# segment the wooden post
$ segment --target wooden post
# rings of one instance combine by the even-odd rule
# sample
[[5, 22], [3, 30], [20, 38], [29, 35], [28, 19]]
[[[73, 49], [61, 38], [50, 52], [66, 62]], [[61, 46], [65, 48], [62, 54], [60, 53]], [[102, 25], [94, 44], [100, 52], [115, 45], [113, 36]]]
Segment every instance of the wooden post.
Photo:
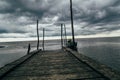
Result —
[[64, 27], [65, 35], [65, 46], [67, 43], [67, 39], [66, 28], [65, 24], [64, 23]]
[[71, 22], [72, 34], [72, 43], [73, 41], [72, 49], [76, 51], [77, 51], [77, 43], [75, 41], [74, 32], [74, 28], [73, 15], [72, 2], [72, 0], [70, 0], [70, 8], [71, 18]]
[[39, 31], [38, 27], [39, 21], [37, 19], [37, 40], [38, 38], [37, 45], [37, 51], [39, 48]]
[[44, 50], [44, 41], [45, 33], [45, 29], [43, 27], [43, 42], [42, 47], [43, 45], [43, 52]]
[[61, 48], [63, 48], [63, 24], [61, 24]]
[[70, 8], [71, 18], [71, 22], [72, 34], [72, 38], [74, 45], [75, 43], [74, 32], [74, 28], [73, 15], [72, 4], [72, 0], [70, 0]]
[[29, 54], [31, 49], [30, 42], [28, 45], [28, 49], [27, 54]]

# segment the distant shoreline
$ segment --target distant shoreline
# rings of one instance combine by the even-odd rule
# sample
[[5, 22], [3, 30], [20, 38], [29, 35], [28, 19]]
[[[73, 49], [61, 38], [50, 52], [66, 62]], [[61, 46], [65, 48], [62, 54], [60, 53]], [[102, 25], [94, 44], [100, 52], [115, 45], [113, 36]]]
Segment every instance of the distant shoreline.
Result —
[[0, 46], [0, 48], [5, 48], [7, 46]]
[[[28, 41], [33, 42], [37, 41], [37, 38], [31, 38], [29, 41], [29, 38], [18, 38], [19, 39], [17, 40], [19, 41], [15, 40], [13, 40], [16, 39], [17, 39], [17, 38], [15, 38], [13, 39], [13, 38], [5, 38], [7, 39], [12, 39], [10, 42], [10, 40], [6, 41], [4, 41], [5, 39], [4, 37], [4, 40], [1, 40], [0, 38], [0, 43], [6, 43], [7, 41], [7, 43], [11, 42], [30, 42]], [[117, 36], [113, 37], [92, 37], [82, 38], [76, 37], [76, 40], [81, 39], [96, 39], [109, 38], [120, 38], [120, 36]], [[52, 39], [47, 39], [44, 41], [51, 41], [58, 40], [62, 40], [59, 38], [54, 38]], [[67, 39], [72, 39], [70, 37]], [[42, 39], [39, 40], [42, 41]], [[23, 40], [22, 41], [22, 39], [23, 39]], [[36, 40], [35, 41], [35, 39], [36, 39]]]

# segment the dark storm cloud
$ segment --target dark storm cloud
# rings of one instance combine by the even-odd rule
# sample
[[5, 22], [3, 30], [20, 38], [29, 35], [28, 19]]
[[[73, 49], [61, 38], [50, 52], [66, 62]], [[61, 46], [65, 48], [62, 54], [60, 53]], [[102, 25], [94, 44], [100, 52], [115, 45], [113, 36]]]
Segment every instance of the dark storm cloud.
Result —
[[[87, 24], [84, 26], [81, 27], [84, 28], [88, 27], [88, 31], [84, 31], [83, 29], [83, 31], [87, 33], [84, 33], [88, 35], [89, 34], [94, 34], [103, 32], [119, 30], [120, 28], [119, 24], [120, 22], [120, 10], [119, 12], [120, 8], [119, 4], [120, 6], [120, 1], [119, 0], [115, 0], [117, 1], [113, 1], [115, 2], [113, 3], [112, 4], [107, 6], [100, 9], [97, 9], [96, 11], [96, 9], [91, 12], [93, 14], [85, 15], [87, 14], [84, 15], [83, 13], [82, 17], [79, 18], [83, 20], [81, 21], [84, 21], [88, 23], [89, 24]], [[93, 28], [93, 30], [89, 30], [89, 28]], [[97, 28], [98, 25], [100, 28]], [[110, 26], [107, 26], [108, 25]]]
[[0, 33], [8, 33], [8, 31], [3, 29], [0, 29]]
[[[1, 6], [0, 13], [0, 22], [1, 26], [7, 26], [11, 27], [9, 29], [2, 27], [0, 27], [0, 33], [23, 33], [23, 36], [26, 32], [27, 33], [35, 34], [36, 27], [35, 23], [36, 24], [35, 20], [38, 18], [40, 21], [40, 27], [43, 27], [39, 29], [41, 29], [44, 27], [46, 28], [46, 32], [47, 30], [49, 35], [50, 32], [52, 34], [50, 35], [57, 36], [59, 35], [58, 31], [60, 30], [55, 28], [60, 26], [61, 23], [66, 23], [67, 27], [70, 27], [70, 13], [69, 9], [70, 5], [69, 4], [69, 0], [60, 0], [62, 1], [56, 0], [1, 0], [0, 3], [0, 8]], [[117, 30], [120, 30], [119, 24], [120, 22], [120, 0], [73, 0], [73, 6], [74, 20], [74, 24], [77, 25], [75, 32], [76, 35], [92, 35], [104, 32], [109, 32]], [[68, 34], [71, 35], [71, 28], [68, 29]], [[33, 26], [29, 28], [29, 26]], [[31, 36], [36, 36], [34, 35], [33, 35]], [[5, 23], [8, 22], [7, 24]], [[46, 24], [51, 24], [49, 25]]]
[[[26, 16], [31, 17], [29, 18], [36, 20], [34, 18], [36, 17], [41, 19], [41, 18], [43, 15], [45, 11], [43, 8], [43, 10], [39, 9], [37, 10], [33, 8], [33, 9], [29, 7], [28, 7], [25, 5], [34, 6], [35, 4], [34, 5], [30, 4], [27, 4], [27, 1], [30, 2], [31, 0], [2, 0], [5, 2], [10, 6], [4, 9], [0, 10], [0, 13], [4, 14], [8, 14], [7, 13], [15, 16], [12, 18], [15, 18], [24, 15], [22, 16]], [[37, 1], [33, 0], [33, 1], [37, 3]], [[37, 9], [37, 6], [36, 7]]]

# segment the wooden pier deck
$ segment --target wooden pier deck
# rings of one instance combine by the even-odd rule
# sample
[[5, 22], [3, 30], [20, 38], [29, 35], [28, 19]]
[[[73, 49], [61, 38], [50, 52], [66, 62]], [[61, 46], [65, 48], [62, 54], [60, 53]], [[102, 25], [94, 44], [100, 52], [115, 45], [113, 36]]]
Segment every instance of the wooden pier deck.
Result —
[[[2, 77], [0, 80], [110, 80], [110, 79], [94, 69], [90, 66], [82, 61], [81, 61], [74, 56], [74, 55], [69, 52], [62, 50], [56, 50], [54, 51], [46, 51], [42, 52], [42, 51], [37, 53], [30, 58], [25, 61], [7, 73], [3, 76]], [[13, 63], [9, 64], [12, 65], [12, 64]], [[14, 66], [14, 63], [13, 64]]]

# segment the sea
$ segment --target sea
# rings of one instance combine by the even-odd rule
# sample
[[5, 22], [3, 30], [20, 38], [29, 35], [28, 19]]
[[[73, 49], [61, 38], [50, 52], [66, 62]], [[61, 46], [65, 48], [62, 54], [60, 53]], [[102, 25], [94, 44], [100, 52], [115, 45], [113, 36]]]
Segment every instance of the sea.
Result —
[[[82, 38], [76, 39], [78, 50], [78, 52], [95, 60], [110, 67], [119, 72], [120, 72], [120, 37], [107, 37], [103, 38]], [[14, 42], [0, 42], [0, 67], [4, 67], [5, 65], [14, 61], [26, 55], [27, 55], [28, 45], [30, 42], [31, 46], [31, 51], [33, 51], [37, 49], [37, 42], [35, 41], [18, 41]], [[61, 49], [61, 41], [59, 40], [45, 40], [45, 50], [52, 50]], [[42, 49], [42, 41], [40, 41], [40, 49]]]

